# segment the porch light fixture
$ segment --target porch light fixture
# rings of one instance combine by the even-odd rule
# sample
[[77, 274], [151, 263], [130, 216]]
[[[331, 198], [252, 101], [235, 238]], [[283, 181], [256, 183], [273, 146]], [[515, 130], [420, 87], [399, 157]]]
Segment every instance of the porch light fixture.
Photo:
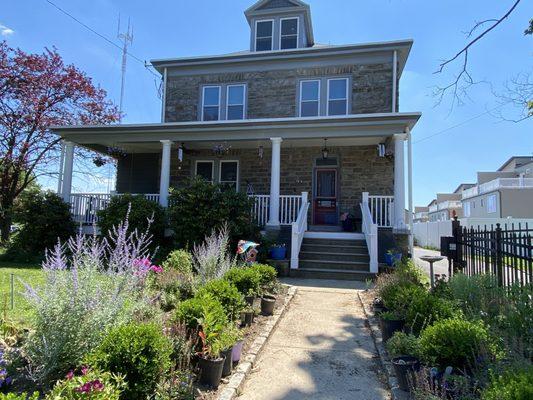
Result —
[[262, 160], [264, 156], [264, 148], [261, 144], [261, 146], [259, 146], [258, 151], [258, 157]]
[[327, 139], [324, 139], [324, 148], [322, 150], [322, 156], [324, 160], [328, 159], [329, 151], [329, 149], [327, 147]]
[[184, 156], [184, 149], [185, 151], [184, 143], [181, 143], [179, 147], [178, 148], [178, 160], [181, 164], [183, 162]]
[[214, 155], [218, 156], [216, 157], [221, 157], [227, 154], [228, 154], [231, 149], [231, 146], [227, 146], [227, 144], [225, 143], [223, 144], [218, 144], [214, 146], [212, 150]]
[[380, 143], [379, 145], [378, 143], [378, 153], [379, 157], [385, 157], [386, 153], [386, 148], [384, 143]]

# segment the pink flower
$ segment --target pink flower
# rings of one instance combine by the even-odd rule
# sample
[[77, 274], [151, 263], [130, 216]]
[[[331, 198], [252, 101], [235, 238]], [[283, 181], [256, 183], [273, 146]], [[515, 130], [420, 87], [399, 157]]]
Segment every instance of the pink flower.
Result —
[[97, 380], [96, 380], [92, 382], [92, 389], [96, 391], [102, 391], [104, 389], [104, 385], [101, 381]]
[[89, 368], [88, 370], [88, 367], [84, 366], [81, 368], [81, 372], [84, 377], [88, 372]]
[[74, 376], [74, 370], [73, 372], [72, 370], [68, 372], [66, 376], [67, 381], [68, 380], [71, 380]]
[[151, 271], [157, 274], [161, 273], [163, 272], [163, 268], [160, 266], [152, 265], [150, 268]]

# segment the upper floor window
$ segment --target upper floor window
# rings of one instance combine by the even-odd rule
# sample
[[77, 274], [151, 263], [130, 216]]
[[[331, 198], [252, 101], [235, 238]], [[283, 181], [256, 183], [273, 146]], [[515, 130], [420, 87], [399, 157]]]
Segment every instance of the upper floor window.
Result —
[[496, 194], [491, 194], [493, 195], [489, 195], [486, 200], [487, 204], [487, 213], [496, 213], [497, 211], [497, 199]]
[[298, 39], [299, 27], [298, 18], [285, 18], [281, 19], [280, 26], [280, 49], [293, 49], [298, 47]]
[[306, 80], [300, 82], [300, 116], [303, 117], [318, 116], [320, 111], [320, 80]]
[[471, 213], [471, 210], [470, 203], [471, 202], [467, 201], [463, 203], [463, 209], [465, 218], [466, 217], [470, 217]]
[[256, 35], [255, 40], [255, 51], [269, 51], [273, 49], [273, 42], [274, 20], [262, 20], [260, 21], [256, 21], [255, 31]]
[[235, 120], [244, 119], [245, 111], [245, 96], [246, 86], [242, 84], [237, 85], [227, 85], [226, 118], [228, 120]]
[[221, 88], [220, 86], [206, 86], [203, 88], [202, 103], [202, 121], [215, 121], [220, 119]]
[[348, 114], [348, 78], [343, 78], [339, 79], [328, 79], [328, 87], [327, 96], [328, 100], [327, 107], [327, 115], [344, 115]]

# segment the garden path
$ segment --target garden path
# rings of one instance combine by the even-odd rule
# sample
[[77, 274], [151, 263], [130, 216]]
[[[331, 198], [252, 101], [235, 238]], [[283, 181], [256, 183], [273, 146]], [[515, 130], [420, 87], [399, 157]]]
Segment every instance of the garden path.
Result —
[[357, 297], [357, 291], [365, 289], [365, 284], [361, 282], [314, 280], [299, 280], [291, 279], [284, 282], [298, 286], [298, 290], [288, 309], [260, 355], [252, 373], [244, 384], [239, 400], [294, 400], [298, 399], [343, 400], [381, 400], [390, 398], [389, 391], [379, 378], [380, 368], [373, 341], [368, 328], [365, 324], [365, 316]]

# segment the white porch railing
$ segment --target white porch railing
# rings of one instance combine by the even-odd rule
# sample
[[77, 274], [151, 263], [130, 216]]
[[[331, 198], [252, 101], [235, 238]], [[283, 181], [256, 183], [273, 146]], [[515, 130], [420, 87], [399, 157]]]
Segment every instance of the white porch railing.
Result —
[[290, 265], [291, 269], [297, 269], [299, 266], [299, 255], [304, 235], [307, 230], [307, 216], [309, 207], [308, 194], [307, 192], [303, 192], [301, 198], [301, 203], [302, 205], [299, 211], [296, 221], [292, 223], [291, 250], [291, 260]]
[[[279, 220], [281, 225], [290, 225], [296, 221], [303, 203], [302, 198], [303, 194], [299, 195], [280, 195], [280, 205]], [[254, 215], [259, 226], [265, 226], [269, 219], [270, 195], [251, 195], [250, 197], [255, 199], [253, 210]]]
[[394, 219], [393, 218], [393, 212], [394, 208], [393, 204], [394, 200], [394, 196], [382, 196], [384, 195], [370, 196], [366, 191], [363, 195], [363, 202], [367, 202], [372, 219], [373, 223], [375, 223], [380, 227], [392, 227]]
[[378, 273], [378, 224], [374, 222], [369, 205], [368, 201], [363, 196], [363, 201], [360, 206], [361, 206], [362, 218], [362, 230], [365, 236], [366, 241], [369, 254], [370, 258], [370, 273]]
[[500, 189], [508, 189], [533, 188], [533, 178], [517, 177], [519, 178], [497, 178], [466, 190], [462, 191], [462, 199], [464, 199], [472, 197]]
[[252, 211], [258, 225], [263, 227], [268, 221], [269, 215], [270, 199], [270, 195], [253, 195], [249, 196], [255, 200], [254, 206]]

